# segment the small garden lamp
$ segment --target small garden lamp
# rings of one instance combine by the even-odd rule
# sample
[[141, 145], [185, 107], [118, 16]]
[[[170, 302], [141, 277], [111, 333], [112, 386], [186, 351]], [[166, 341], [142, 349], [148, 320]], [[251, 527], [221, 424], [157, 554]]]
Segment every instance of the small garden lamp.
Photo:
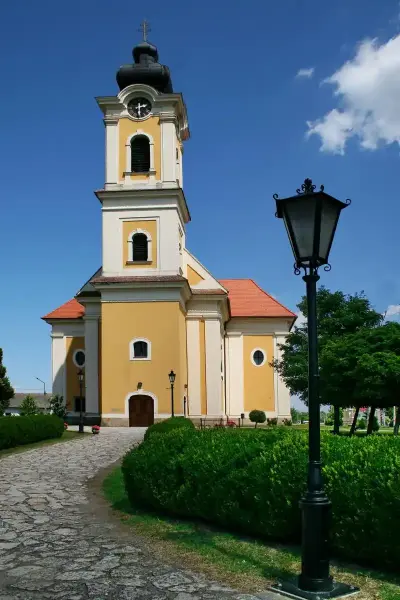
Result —
[[83, 388], [84, 374], [82, 369], [78, 370], [79, 392], [80, 416], [79, 417], [79, 430], [78, 428], [79, 433], [84, 433], [83, 411], [83, 397], [82, 390]]
[[316, 284], [319, 279], [318, 268], [324, 265], [325, 272], [330, 270], [329, 255], [341, 211], [350, 204], [350, 200], [343, 202], [325, 193], [322, 185], [317, 193], [311, 179], [305, 179], [296, 196], [280, 199], [276, 193], [273, 197], [276, 202], [276, 216], [283, 219], [295, 259], [294, 270], [298, 276], [303, 268], [307, 294], [308, 340], [309, 362], [308, 373], [309, 426], [309, 456], [307, 490], [300, 503], [302, 514], [302, 568], [300, 576], [273, 586], [274, 590], [298, 598], [307, 599], [320, 597], [327, 598], [335, 598], [354, 593], [357, 589], [334, 581], [330, 575], [329, 558], [329, 535], [331, 504], [323, 487], [320, 441], [320, 402], [318, 384], [319, 371], [318, 370]]
[[171, 386], [171, 417], [174, 417], [174, 385], [176, 377], [176, 375], [172, 369], [168, 375]]

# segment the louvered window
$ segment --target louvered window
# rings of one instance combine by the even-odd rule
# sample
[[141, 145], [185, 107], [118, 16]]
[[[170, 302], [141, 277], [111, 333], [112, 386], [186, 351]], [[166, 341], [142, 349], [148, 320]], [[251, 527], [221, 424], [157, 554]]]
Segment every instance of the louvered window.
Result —
[[144, 341], [138, 341], [134, 342], [134, 358], [148, 358], [148, 344]]
[[131, 143], [131, 172], [138, 173], [147, 173], [150, 168], [150, 147], [149, 140], [146, 136], [140, 135], [132, 138]]
[[132, 261], [148, 261], [148, 241], [147, 236], [143, 233], [135, 233], [132, 238]]

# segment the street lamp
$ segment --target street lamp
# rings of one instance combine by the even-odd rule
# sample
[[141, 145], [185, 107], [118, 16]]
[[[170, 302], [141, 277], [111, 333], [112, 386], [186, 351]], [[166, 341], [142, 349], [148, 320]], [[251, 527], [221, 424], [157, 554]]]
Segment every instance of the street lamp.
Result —
[[80, 407], [79, 428], [79, 433], [84, 433], [83, 411], [83, 398], [82, 391], [84, 378], [84, 374], [82, 369], [79, 369], [78, 372], [79, 389]]
[[43, 392], [45, 398], [46, 396], [46, 389], [45, 382], [39, 378], [38, 377], [34, 377], [43, 384]]
[[329, 535], [331, 511], [331, 505], [323, 486], [320, 444], [320, 414], [317, 336], [316, 285], [319, 279], [318, 268], [324, 265], [325, 272], [331, 269], [328, 259], [341, 210], [350, 204], [350, 200], [342, 202], [325, 193], [322, 185], [317, 193], [311, 179], [306, 179], [295, 196], [279, 200], [277, 193], [273, 197], [276, 201], [276, 216], [283, 219], [295, 259], [294, 271], [297, 276], [304, 269], [303, 279], [306, 283], [308, 323], [308, 351], [309, 355], [308, 378], [309, 424], [309, 456], [307, 490], [300, 502], [302, 513], [302, 565], [301, 574], [291, 581], [283, 582], [272, 587], [275, 591], [287, 593], [298, 598], [335, 598], [356, 592], [356, 588], [333, 581], [330, 575], [329, 562]]
[[169, 380], [171, 385], [171, 417], [174, 417], [174, 384], [176, 376], [176, 375], [172, 369], [171, 371], [168, 376], [169, 376]]

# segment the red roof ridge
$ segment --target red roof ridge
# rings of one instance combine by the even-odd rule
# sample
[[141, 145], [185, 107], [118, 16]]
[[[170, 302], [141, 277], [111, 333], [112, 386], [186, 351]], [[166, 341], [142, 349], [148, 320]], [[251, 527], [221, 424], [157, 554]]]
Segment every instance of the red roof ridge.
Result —
[[297, 318], [297, 314], [292, 311], [285, 306], [274, 297], [270, 294], [264, 290], [252, 279], [251, 280], [257, 288], [270, 298], [275, 302], [292, 314], [293, 316]]

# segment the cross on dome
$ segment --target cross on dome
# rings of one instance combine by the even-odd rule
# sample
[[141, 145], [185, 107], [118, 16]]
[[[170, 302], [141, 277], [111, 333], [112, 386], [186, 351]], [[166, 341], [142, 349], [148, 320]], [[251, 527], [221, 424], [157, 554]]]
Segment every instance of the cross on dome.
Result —
[[141, 24], [138, 30], [138, 31], [142, 32], [143, 37], [143, 41], [147, 41], [147, 35], [151, 30], [149, 23], [146, 19], [144, 19]]

